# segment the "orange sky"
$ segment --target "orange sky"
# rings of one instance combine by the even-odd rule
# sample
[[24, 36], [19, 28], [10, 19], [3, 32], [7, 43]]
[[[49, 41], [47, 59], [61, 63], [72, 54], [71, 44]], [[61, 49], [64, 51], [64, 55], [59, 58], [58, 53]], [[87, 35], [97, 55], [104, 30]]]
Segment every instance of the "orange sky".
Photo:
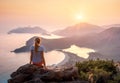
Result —
[[[81, 22], [88, 22], [90, 23], [99, 25], [112, 24], [120, 23], [120, 0], [0, 0], [0, 27], [1, 31], [7, 31], [13, 28], [15, 28], [21, 26], [36, 26], [34, 25], [40, 26], [45, 29], [52, 31], [52, 30], [65, 28], [67, 26], [75, 24]], [[75, 19], [76, 17], [76, 15], [82, 15], [83, 17], [83, 19], [79, 20]]]

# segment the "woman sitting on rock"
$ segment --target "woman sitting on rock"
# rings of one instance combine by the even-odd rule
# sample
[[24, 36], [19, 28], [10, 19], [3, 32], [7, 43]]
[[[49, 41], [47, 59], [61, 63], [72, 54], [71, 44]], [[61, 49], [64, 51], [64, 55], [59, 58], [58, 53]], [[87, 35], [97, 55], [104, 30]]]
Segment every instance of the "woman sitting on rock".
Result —
[[46, 65], [44, 57], [44, 47], [40, 45], [41, 41], [41, 40], [38, 36], [35, 40], [35, 42], [34, 46], [31, 47], [31, 51], [30, 60], [30, 64], [31, 64], [41, 67], [45, 67], [46, 69]]

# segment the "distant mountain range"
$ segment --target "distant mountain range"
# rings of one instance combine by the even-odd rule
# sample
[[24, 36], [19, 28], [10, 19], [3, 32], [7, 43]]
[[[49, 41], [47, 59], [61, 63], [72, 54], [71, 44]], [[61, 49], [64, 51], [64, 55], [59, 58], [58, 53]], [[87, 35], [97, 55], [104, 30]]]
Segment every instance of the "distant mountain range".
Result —
[[[120, 27], [114, 27], [107, 29], [101, 32], [87, 35], [83, 36], [76, 36], [68, 37], [57, 39], [46, 39], [42, 38], [42, 43], [46, 48], [47, 51], [49, 51], [57, 49], [62, 49], [69, 48], [72, 44], [73, 46], [73, 44], [78, 46], [80, 47], [84, 47], [91, 48], [96, 50], [96, 53], [91, 53], [89, 57], [90, 59], [93, 55], [94, 59], [95, 57], [100, 58], [104, 58], [103, 59], [105, 58], [117, 60], [120, 60], [120, 51], [119, 53], [120, 49]], [[21, 52], [25, 52], [29, 51], [30, 46], [33, 45], [34, 41], [34, 39], [37, 37], [34, 37], [30, 39], [26, 42], [26, 46], [24, 46], [13, 51], [17, 53]], [[101, 56], [102, 54], [102, 57]]]
[[105, 25], [101, 27], [108, 29], [106, 28], [115, 27], [120, 27], [120, 24], [109, 24], [111, 25]]
[[14, 29], [8, 32], [8, 34], [15, 33], [31, 33], [32, 34], [37, 33], [45, 35], [48, 35], [49, 33], [49, 32], [41, 28], [36, 26], [37, 27], [22, 27]]
[[53, 34], [63, 36], [74, 36], [78, 35], [81, 36], [92, 33], [97, 33], [103, 31], [104, 29], [99, 26], [87, 23], [81, 23], [71, 26], [68, 27], [62, 30], [58, 30], [53, 32]]

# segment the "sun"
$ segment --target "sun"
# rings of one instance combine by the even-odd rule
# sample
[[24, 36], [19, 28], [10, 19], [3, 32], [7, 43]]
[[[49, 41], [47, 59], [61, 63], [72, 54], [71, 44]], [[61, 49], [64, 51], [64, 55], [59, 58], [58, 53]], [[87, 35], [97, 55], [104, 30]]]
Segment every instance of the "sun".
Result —
[[75, 19], [81, 21], [83, 20], [83, 16], [81, 15], [77, 15], [76, 14]]
[[85, 22], [86, 20], [85, 15], [82, 13], [76, 13], [78, 14], [74, 14], [73, 18], [75, 23]]

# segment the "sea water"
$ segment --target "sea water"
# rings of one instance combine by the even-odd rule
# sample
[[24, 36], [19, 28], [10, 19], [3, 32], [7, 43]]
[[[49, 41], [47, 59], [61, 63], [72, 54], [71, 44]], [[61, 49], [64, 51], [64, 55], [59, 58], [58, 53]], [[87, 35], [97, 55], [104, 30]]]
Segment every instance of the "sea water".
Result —
[[[52, 35], [48, 36], [44, 36], [39, 34], [0, 34], [0, 83], [7, 83], [7, 81], [10, 77], [10, 74], [20, 67], [21, 66], [26, 64], [29, 63], [30, 58], [30, 54], [29, 52], [23, 53], [17, 53], [17, 54], [13, 52], [10, 52], [17, 48], [24, 46], [27, 40], [28, 40], [34, 36], [38, 36], [43, 37], [47, 39], [52, 39], [61, 38], [61, 36]], [[65, 58], [65, 54], [59, 51], [54, 50], [46, 53], [45, 52], [45, 57], [46, 63], [48, 66], [53, 65], [55, 65], [61, 63]], [[84, 58], [88, 58], [89, 57], [88, 53], [90, 52], [94, 52], [94, 50], [89, 48], [83, 48], [82, 46], [82, 48], [75, 45], [71, 45], [69, 48], [61, 49], [64, 51], [72, 53]]]
[[[52, 36], [43, 36], [39, 34], [0, 34], [0, 83], [7, 83], [7, 79], [11, 78], [10, 77], [10, 74], [21, 66], [26, 64], [29, 63], [30, 58], [30, 54], [29, 52], [27, 53], [17, 53], [17, 54], [13, 52], [10, 52], [17, 48], [24, 46], [27, 40], [28, 40], [34, 36], [41, 36], [45, 38], [50, 39], [60, 38], [60, 36], [50, 35]], [[47, 65], [51, 65], [60, 63], [64, 58], [65, 57], [64, 53], [57, 51], [53, 50], [53, 51], [46, 53], [45, 54], [45, 58]]]

